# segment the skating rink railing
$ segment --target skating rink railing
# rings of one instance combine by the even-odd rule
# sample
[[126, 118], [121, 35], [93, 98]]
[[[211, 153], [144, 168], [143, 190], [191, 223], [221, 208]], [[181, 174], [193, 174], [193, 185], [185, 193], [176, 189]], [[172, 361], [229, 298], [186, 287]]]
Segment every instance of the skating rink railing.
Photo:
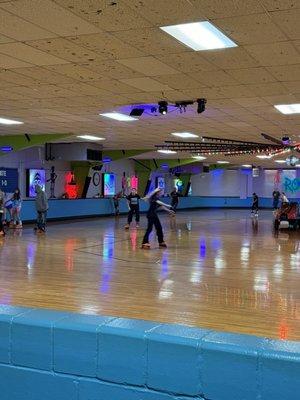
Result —
[[40, 309], [31, 309], [2, 305], [0, 311], [0, 400], [189, 400], [193, 399], [226, 400], [300, 400], [300, 342], [277, 341], [253, 336], [218, 332], [184, 326], [104, 316], [84, 315]]

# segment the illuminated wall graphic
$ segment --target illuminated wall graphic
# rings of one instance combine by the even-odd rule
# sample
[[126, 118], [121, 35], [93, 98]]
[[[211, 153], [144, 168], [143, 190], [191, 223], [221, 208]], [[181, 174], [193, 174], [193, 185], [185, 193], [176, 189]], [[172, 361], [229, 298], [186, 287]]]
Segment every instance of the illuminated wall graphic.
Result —
[[43, 190], [45, 190], [46, 176], [45, 170], [41, 169], [30, 169], [28, 170], [27, 171], [27, 196], [32, 198], [36, 196], [35, 187], [37, 185], [41, 186]]
[[134, 189], [138, 190], [138, 177], [136, 176], [132, 176], [130, 180], [130, 186], [133, 190]]
[[160, 189], [164, 194], [165, 188], [165, 178], [163, 177], [157, 177], [156, 180], [156, 187]]
[[75, 174], [70, 171], [65, 174], [65, 193], [67, 194], [67, 198], [72, 199], [76, 199], [78, 196], [78, 189], [76, 184], [75, 182], [74, 175]]
[[110, 173], [104, 173], [103, 176], [103, 195], [106, 196], [114, 196], [116, 192], [115, 191], [116, 182], [115, 175]]
[[174, 187], [176, 187], [179, 192], [182, 192], [183, 190], [183, 181], [181, 179], [177, 178], [178, 179], [174, 179]]

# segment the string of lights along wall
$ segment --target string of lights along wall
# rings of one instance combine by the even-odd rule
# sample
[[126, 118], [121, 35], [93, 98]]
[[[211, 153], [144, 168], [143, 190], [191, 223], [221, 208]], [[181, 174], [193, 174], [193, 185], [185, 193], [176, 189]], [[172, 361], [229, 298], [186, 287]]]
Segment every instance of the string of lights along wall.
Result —
[[[192, 141], [166, 141], [161, 145], [156, 145], [158, 151], [165, 150], [175, 152], [181, 151], [182, 152], [188, 152], [192, 154], [214, 155], [221, 154], [225, 156], [236, 156], [246, 154], [252, 154], [260, 155], [260, 158], [272, 158], [273, 156], [290, 152], [300, 153], [300, 143], [294, 142], [287, 136], [283, 136], [281, 140], [275, 138], [266, 134], [262, 133], [262, 137], [272, 143], [266, 143], [247, 141], [243, 141], [214, 137], [202, 136], [200, 142]], [[286, 163], [290, 165], [298, 161], [298, 157], [295, 155], [291, 155], [286, 159]]]

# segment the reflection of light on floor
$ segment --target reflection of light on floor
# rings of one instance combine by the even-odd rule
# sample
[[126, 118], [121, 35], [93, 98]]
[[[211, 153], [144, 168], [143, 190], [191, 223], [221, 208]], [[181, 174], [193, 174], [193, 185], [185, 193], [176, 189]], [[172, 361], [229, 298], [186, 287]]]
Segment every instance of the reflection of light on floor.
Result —
[[160, 277], [161, 279], [165, 279], [168, 275], [169, 270], [168, 265], [168, 257], [166, 253], [164, 253], [162, 258], [161, 265], [161, 270]]
[[196, 284], [201, 282], [202, 280], [203, 271], [201, 267], [199, 266], [195, 267], [193, 267], [193, 269], [191, 273], [190, 282]]
[[221, 249], [217, 251], [217, 254], [214, 260], [215, 274], [218, 275], [219, 275], [224, 268], [226, 268], [227, 263], [226, 262], [224, 258], [223, 251], [222, 249]]
[[262, 292], [268, 292], [269, 290], [269, 281], [266, 273], [260, 273], [255, 276], [253, 288], [255, 291]]
[[284, 322], [282, 322], [279, 326], [279, 339], [284, 340], [288, 339], [289, 328], [288, 325]]
[[131, 242], [132, 250], [136, 250], [137, 246], [137, 230], [133, 230], [130, 232], [130, 236]]
[[27, 246], [27, 269], [28, 269], [27, 273], [28, 277], [31, 277], [33, 273], [33, 269], [35, 264], [35, 260], [37, 248], [37, 244], [34, 242], [29, 242]]
[[241, 266], [247, 268], [248, 266], [250, 252], [250, 248], [247, 246], [243, 245], [241, 248], [240, 253]]
[[159, 292], [159, 296], [158, 296], [160, 300], [164, 299], [168, 299], [172, 297], [173, 293], [173, 289], [174, 281], [170, 279], [166, 279], [162, 284]]
[[291, 254], [290, 257], [290, 266], [292, 270], [296, 270], [300, 272], [300, 253], [298, 252], [295, 254]]
[[200, 258], [205, 258], [206, 256], [206, 243], [204, 238], [201, 238], [200, 241], [200, 247], [199, 251], [200, 255]]
[[65, 266], [68, 272], [72, 272], [74, 268], [74, 250], [76, 242], [76, 239], [74, 238], [70, 238], [66, 240], [65, 249], [65, 253], [66, 257], [65, 262]]

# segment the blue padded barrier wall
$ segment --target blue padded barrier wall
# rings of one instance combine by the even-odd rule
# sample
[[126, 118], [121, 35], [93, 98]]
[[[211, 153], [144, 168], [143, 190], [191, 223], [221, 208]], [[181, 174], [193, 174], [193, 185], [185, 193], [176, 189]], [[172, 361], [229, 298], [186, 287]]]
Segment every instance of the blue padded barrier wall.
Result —
[[[75, 218], [89, 216], [102, 216], [114, 214], [114, 207], [111, 199], [77, 199], [75, 200], [49, 200], [49, 206], [48, 219], [52, 219]], [[217, 197], [202, 197], [193, 196], [189, 197], [184, 197], [180, 198], [179, 209], [204, 208], [249, 208], [251, 205], [251, 198], [243, 199], [236, 197], [229, 197], [225, 198]], [[35, 204], [33, 200], [25, 200], [23, 203], [21, 215], [23, 221], [32, 221], [36, 219]], [[260, 208], [272, 208], [272, 199], [268, 198], [260, 198]], [[128, 207], [125, 199], [120, 200], [120, 213], [128, 213]], [[141, 200], [141, 211], [143, 212], [147, 210], [148, 204]], [[165, 198], [162, 200], [169, 203], [171, 199]]]
[[299, 400], [300, 388], [300, 343], [273, 340], [246, 335], [216, 332], [204, 329], [146, 321], [103, 316], [93, 316], [47, 310], [8, 306], [4, 305], [0, 307], [0, 400], [197, 400]]

